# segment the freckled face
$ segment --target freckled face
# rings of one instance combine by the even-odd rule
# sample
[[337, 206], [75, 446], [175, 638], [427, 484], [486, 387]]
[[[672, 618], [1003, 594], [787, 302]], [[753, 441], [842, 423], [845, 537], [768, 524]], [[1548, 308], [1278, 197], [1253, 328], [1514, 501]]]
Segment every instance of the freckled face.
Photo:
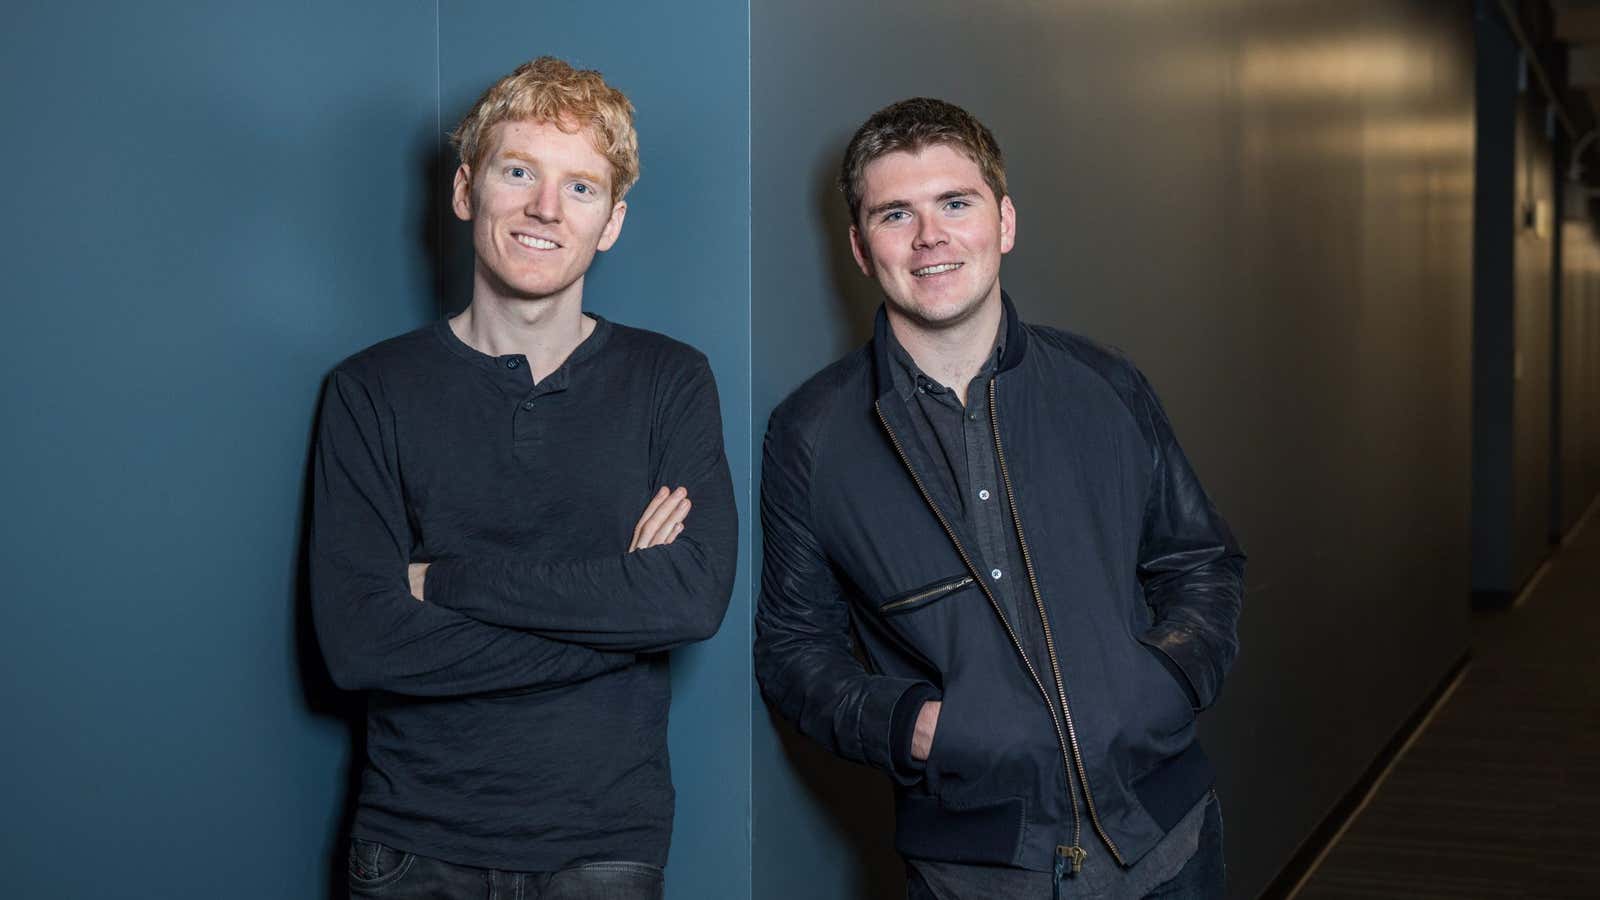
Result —
[[456, 172], [452, 206], [459, 219], [472, 222], [476, 257], [475, 288], [508, 299], [540, 300], [572, 295], [581, 298], [582, 280], [596, 253], [608, 250], [617, 240], [626, 212], [626, 202], [611, 199], [611, 165], [594, 146], [590, 129], [569, 133], [550, 122], [516, 121], [494, 127], [491, 145], [477, 173], [464, 164]]
[[999, 271], [1001, 256], [1011, 250], [1015, 240], [1015, 211], [1009, 197], [995, 198], [975, 161], [951, 146], [936, 143], [917, 152], [893, 152], [870, 162], [864, 170], [860, 220], [851, 227], [852, 250], [863, 273], [877, 280], [891, 309], [921, 328], [940, 329], [966, 321], [987, 303], [999, 303]]

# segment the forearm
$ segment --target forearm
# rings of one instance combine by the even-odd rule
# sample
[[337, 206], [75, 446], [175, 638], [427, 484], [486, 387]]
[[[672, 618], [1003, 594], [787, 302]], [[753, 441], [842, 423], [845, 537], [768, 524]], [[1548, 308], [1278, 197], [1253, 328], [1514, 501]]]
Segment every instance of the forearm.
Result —
[[[696, 536], [686, 533], [671, 544], [585, 560], [539, 562], [507, 556], [436, 560], [428, 566], [424, 590], [427, 601], [486, 623], [599, 649], [634, 652], [658, 652], [711, 637], [721, 624], [732, 590], [736, 530], [725, 526], [711, 529], [697, 519], [688, 526]], [[709, 542], [698, 537], [702, 530], [712, 530]]]
[[1151, 487], [1145, 511], [1138, 572], [1153, 615], [1153, 626], [1141, 639], [1160, 653], [1187, 679], [1196, 709], [1208, 707], [1215, 701], [1238, 650], [1237, 628], [1243, 599], [1245, 557], [1230, 529], [1215, 508], [1180, 445], [1151, 385], [1140, 375], [1137, 382], [1153, 459]]
[[754, 669], [764, 698], [779, 715], [794, 723], [799, 731], [842, 758], [882, 769], [903, 784], [914, 783], [920, 776], [921, 765], [910, 757], [910, 737], [921, 702], [938, 697], [937, 689], [926, 681], [869, 673], [839, 640], [810, 636], [774, 625], [772, 617], [757, 613]]
[[419, 696], [452, 696], [511, 690], [539, 690], [578, 682], [633, 663], [632, 655], [602, 653], [480, 623], [411, 597], [406, 576], [412, 537], [398, 480], [396, 440], [383, 397], [367, 383], [336, 370], [325, 389], [313, 477], [313, 516], [310, 545], [311, 604], [318, 637], [335, 684], [350, 690], [380, 690]]
[[338, 565], [324, 560], [313, 564], [314, 618], [319, 639], [334, 682], [346, 690], [377, 690], [422, 697], [458, 696], [504, 691], [535, 691], [574, 684], [631, 665], [636, 659], [632, 653], [602, 652], [504, 628], [497, 628], [411, 597], [403, 583], [381, 584], [375, 579], [341, 578]]
[[[517, 629], [599, 649], [654, 653], [711, 637], [720, 625], [730, 598], [736, 565], [738, 526], [730, 479], [717, 432], [717, 446], [709, 447], [684, 486], [694, 505], [683, 530], [672, 543], [580, 559], [548, 560], [505, 554], [434, 560], [427, 569], [423, 596], [429, 601], [488, 624]], [[682, 470], [665, 473], [670, 479]]]
[[1220, 693], [1223, 681], [1238, 652], [1238, 622], [1242, 606], [1244, 557], [1235, 550], [1215, 560], [1147, 590], [1147, 599], [1153, 609], [1154, 623], [1140, 640], [1161, 653], [1171, 668], [1176, 667], [1186, 681], [1196, 710], [1209, 707]]
[[650, 473], [655, 484], [684, 488], [693, 507], [684, 529], [671, 543], [628, 552], [621, 546], [580, 559], [538, 559], [510, 554], [431, 560], [423, 592], [428, 601], [460, 612], [476, 620], [606, 650], [657, 652], [711, 637], [720, 625], [730, 598], [736, 568], [738, 523], [714, 380], [702, 357], [686, 368], [667, 367], [662, 373], [664, 388], [647, 439], [659, 449]]

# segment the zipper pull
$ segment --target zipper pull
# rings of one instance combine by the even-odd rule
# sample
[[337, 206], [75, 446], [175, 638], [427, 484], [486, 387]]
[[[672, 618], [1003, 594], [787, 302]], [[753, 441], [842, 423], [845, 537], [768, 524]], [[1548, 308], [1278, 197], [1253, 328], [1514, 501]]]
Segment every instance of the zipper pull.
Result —
[[1057, 845], [1056, 850], [1055, 870], [1058, 882], [1064, 873], [1070, 858], [1071, 874], [1076, 875], [1081, 871], [1083, 863], [1087, 856], [1087, 851], [1078, 846]]

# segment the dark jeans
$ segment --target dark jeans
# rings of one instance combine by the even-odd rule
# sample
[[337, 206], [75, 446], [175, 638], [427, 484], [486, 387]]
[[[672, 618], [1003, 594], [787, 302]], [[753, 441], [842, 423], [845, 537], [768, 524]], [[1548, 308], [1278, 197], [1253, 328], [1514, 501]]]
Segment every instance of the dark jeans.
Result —
[[399, 850], [371, 841], [351, 840], [348, 883], [351, 898], [385, 898], [389, 900], [662, 900], [664, 885], [661, 868], [647, 863], [630, 861], [606, 861], [586, 863], [553, 872], [513, 872], [458, 865]]
[[[1045, 872], [1035, 872], [995, 866], [940, 866], [925, 879], [915, 866], [907, 866], [907, 900], [992, 900], [1003, 897], [1009, 900], [1049, 900], [1056, 896], [1053, 875]], [[1225, 878], [1223, 854], [1223, 828], [1219, 802], [1213, 798], [1207, 805], [1196, 851], [1173, 878], [1155, 887], [1145, 896], [1145, 900], [1219, 900], [1225, 896]], [[1067, 878], [1062, 884], [1059, 896], [1065, 900], [1083, 896], [1084, 883]]]

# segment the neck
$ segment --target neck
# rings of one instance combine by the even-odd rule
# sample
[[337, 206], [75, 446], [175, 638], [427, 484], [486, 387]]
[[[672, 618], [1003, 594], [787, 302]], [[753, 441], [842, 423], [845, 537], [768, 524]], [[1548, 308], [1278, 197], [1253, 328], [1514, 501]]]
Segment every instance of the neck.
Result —
[[931, 327], [899, 313], [891, 306], [886, 308], [889, 325], [896, 339], [921, 370], [953, 390], [964, 405], [969, 384], [982, 367], [988, 355], [994, 347], [1003, 312], [997, 286], [994, 302], [986, 302], [970, 316], [957, 323], [936, 327]]
[[572, 291], [541, 299], [507, 298], [475, 285], [473, 300], [466, 310], [449, 321], [450, 327], [462, 341], [480, 352], [493, 356], [522, 355], [526, 357], [535, 383], [556, 370], [579, 344], [593, 332], [596, 322], [581, 311], [581, 278]]

